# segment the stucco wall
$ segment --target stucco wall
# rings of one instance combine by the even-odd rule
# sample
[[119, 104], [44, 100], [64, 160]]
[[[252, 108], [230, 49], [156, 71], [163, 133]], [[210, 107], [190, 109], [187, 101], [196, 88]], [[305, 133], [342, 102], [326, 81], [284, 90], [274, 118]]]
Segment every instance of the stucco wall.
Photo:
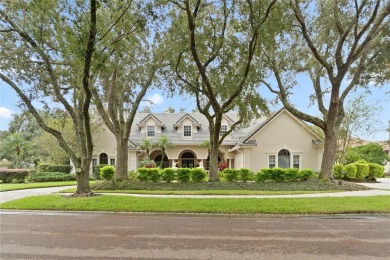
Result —
[[257, 146], [244, 150], [244, 159], [243, 166], [251, 169], [257, 171], [262, 168], [268, 168], [268, 155], [273, 154], [277, 156], [278, 152], [282, 149], [287, 149], [291, 155], [290, 160], [292, 164], [292, 154], [300, 155], [300, 168], [311, 168], [315, 170], [319, 170], [320, 166], [322, 150], [317, 148], [313, 145], [312, 140], [316, 138], [301, 124], [286, 111], [282, 111], [250, 139], [256, 140]]

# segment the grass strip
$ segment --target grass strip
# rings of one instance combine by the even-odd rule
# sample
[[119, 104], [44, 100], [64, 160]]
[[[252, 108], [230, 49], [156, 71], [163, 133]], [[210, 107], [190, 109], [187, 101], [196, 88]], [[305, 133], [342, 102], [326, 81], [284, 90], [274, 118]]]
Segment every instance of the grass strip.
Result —
[[[112, 193], [135, 194], [142, 194], [165, 195], [283, 195], [306, 194], [329, 193], [343, 192], [339, 190], [321, 191], [266, 191], [244, 190], [184, 190], [180, 191], [156, 190], [93, 190], [93, 192], [100, 193]], [[74, 188], [66, 189], [60, 192], [62, 193], [73, 193], [77, 190]]]
[[390, 196], [356, 197], [326, 198], [291, 198], [257, 199], [237, 199], [215, 198], [193, 199], [195, 198], [141, 198], [137, 197], [105, 195], [87, 198], [66, 198], [60, 195], [49, 195], [43, 196], [29, 197], [0, 204], [0, 209], [39, 210], [82, 211], [136, 212], [182, 213], [215, 213], [238, 214], [346, 214], [369, 213], [390, 213]]
[[32, 183], [14, 183], [0, 184], [0, 192], [5, 191], [17, 190], [26, 189], [39, 188], [50, 187], [67, 186], [71, 185], [75, 185], [78, 183], [75, 181], [65, 181], [61, 182], [52, 182]]

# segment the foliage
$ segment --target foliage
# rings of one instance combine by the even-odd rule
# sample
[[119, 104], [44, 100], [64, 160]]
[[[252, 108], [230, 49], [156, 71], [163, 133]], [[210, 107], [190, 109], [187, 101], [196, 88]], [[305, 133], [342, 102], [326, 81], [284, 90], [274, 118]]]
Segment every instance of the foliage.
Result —
[[137, 179], [141, 181], [148, 181], [157, 182], [159, 181], [161, 177], [160, 170], [159, 168], [138, 168], [137, 171]]
[[191, 180], [194, 182], [200, 182], [204, 181], [207, 175], [207, 172], [204, 170], [200, 168], [195, 168], [191, 169]]
[[70, 173], [72, 169], [72, 165], [63, 165], [45, 164], [41, 164], [37, 166], [38, 171], [45, 172], [55, 172]]
[[237, 169], [229, 169], [227, 168], [222, 171], [223, 178], [224, 177], [227, 181], [231, 182], [237, 180], [239, 177], [239, 173], [241, 172]]
[[238, 112], [240, 120], [232, 125], [232, 129], [240, 123], [246, 123], [268, 109], [265, 101], [255, 90], [264, 75], [260, 64], [261, 59], [254, 59], [257, 49], [266, 38], [262, 36], [262, 30], [274, 31], [270, 23], [266, 23], [267, 19], [274, 8], [276, 1], [236, 1], [187, 1], [183, 3], [171, 1], [166, 7], [169, 11], [169, 17], [172, 22], [167, 34], [164, 47], [172, 51], [168, 53], [171, 74], [167, 76], [169, 81], [178, 86], [175, 90], [179, 89], [181, 93], [189, 93], [195, 97], [198, 111], [204, 115], [209, 122], [210, 142], [210, 160], [209, 179], [212, 181], [217, 179], [218, 171], [218, 151], [223, 139], [231, 133], [230, 128], [225, 134], [220, 135], [222, 118], [224, 114], [234, 109]]
[[60, 172], [41, 172], [34, 174], [30, 174], [30, 176], [28, 179], [29, 182], [48, 182], [67, 181], [75, 181], [77, 180], [77, 176], [73, 174], [68, 174]]
[[254, 172], [252, 170], [244, 168], [240, 168], [242, 169], [239, 169], [239, 179], [245, 183], [245, 182], [250, 181], [254, 179]]
[[353, 164], [355, 165], [357, 170], [356, 175], [356, 179], [359, 180], [364, 180], [369, 174], [369, 165], [365, 162], [357, 162]]
[[301, 169], [298, 173], [298, 179], [301, 180], [305, 181], [306, 180], [316, 178], [318, 177], [315, 172], [311, 169]]
[[344, 179], [344, 165], [342, 164], [336, 164], [335, 166], [334, 164], [333, 171], [333, 176], [337, 179]]
[[262, 170], [256, 174], [255, 179], [256, 182], [263, 182], [267, 181], [276, 182], [285, 182], [302, 181], [306, 181], [310, 179], [313, 179], [318, 177], [314, 172], [312, 169], [305, 169], [299, 170], [295, 168], [268, 168], [264, 169], [260, 169]]
[[168, 183], [169, 183], [175, 180], [175, 170], [171, 168], [167, 168], [163, 169], [161, 173], [162, 177], [162, 180]]
[[166, 155], [165, 151], [167, 150], [165, 149], [170, 149], [175, 147], [175, 144], [171, 142], [171, 141], [167, 136], [163, 135], [162, 135], [155, 141], [154, 146], [160, 149], [161, 149], [161, 154], [162, 156], [160, 164], [160, 168], [162, 168], [162, 166], [164, 159]]
[[177, 171], [177, 179], [179, 182], [186, 183], [190, 181], [191, 173], [191, 169], [189, 168], [178, 168]]
[[345, 178], [351, 180], [355, 179], [356, 177], [357, 170], [356, 165], [352, 164], [349, 164], [344, 167], [345, 174]]
[[363, 94], [346, 103], [345, 111], [345, 116], [341, 124], [337, 137], [337, 162], [346, 164], [347, 162], [345, 159], [345, 154], [353, 139], [367, 138], [377, 131], [382, 127], [378, 118], [381, 108], [375, 103], [368, 103], [368, 100], [366, 100], [366, 94]]
[[128, 177], [130, 178], [127, 178], [131, 181], [136, 181], [137, 179], [137, 171], [131, 170], [129, 170], [128, 173]]
[[103, 164], [100, 165], [96, 165], [93, 170], [94, 177], [97, 179], [100, 179], [100, 170], [104, 167], [109, 165]]
[[99, 171], [101, 179], [105, 180], [109, 180], [113, 179], [115, 172], [115, 167], [107, 165], [108, 166], [105, 166], [101, 168], [100, 169], [100, 173]]
[[0, 169], [0, 179], [2, 182], [3, 183], [11, 183], [14, 179], [18, 182], [24, 182], [29, 173], [30, 172], [26, 169]]
[[[155, 141], [153, 139], [144, 137], [142, 140], [140, 145], [139, 143], [139, 148], [145, 151], [147, 155], [147, 160], [150, 160], [150, 150], [154, 148], [155, 146]], [[139, 166], [142, 167], [144, 166]]]
[[386, 161], [390, 161], [389, 157], [385, 152], [380, 144], [376, 143], [368, 143], [370, 144], [358, 146], [354, 148], [348, 148], [345, 157], [347, 163], [350, 163], [355, 162], [359, 160], [365, 160], [366, 162], [379, 164], [383, 165]]
[[157, 166], [157, 165], [154, 160], [146, 159], [142, 160], [139, 163], [138, 167], [141, 168], [156, 168]]
[[371, 180], [375, 180], [377, 178], [382, 178], [384, 175], [384, 167], [381, 165], [373, 163], [370, 163], [368, 164], [369, 168], [369, 174], [367, 178], [367, 179]]
[[[323, 1], [306, 0], [302, 1], [291, 1], [287, 4], [280, 2], [281, 19], [275, 22], [279, 27], [277, 32], [266, 31], [264, 37], [268, 39], [261, 47], [261, 55], [265, 55], [266, 66], [271, 74], [264, 84], [283, 104], [286, 109], [297, 117], [322, 129], [325, 135], [325, 144], [320, 173], [321, 179], [328, 180], [332, 179], [332, 169], [336, 156], [337, 136], [345, 114], [344, 105], [349, 96], [359, 90], [368, 90], [369, 82], [375, 81], [378, 86], [389, 80], [388, 66], [390, 57], [388, 53], [390, 42], [388, 26], [390, 18], [388, 5], [387, 1]], [[318, 115], [311, 114], [297, 108], [298, 106], [292, 102], [291, 95], [296, 94], [298, 83], [303, 78], [310, 80], [312, 89], [307, 105], [316, 105], [316, 109], [322, 114]], [[277, 88], [269, 82], [276, 82]]]
[[11, 167], [15, 168], [20, 166], [20, 164], [25, 157], [25, 155], [31, 148], [31, 142], [27, 141], [23, 136], [22, 134], [18, 133], [11, 133], [1, 140], [0, 141], [0, 159], [5, 158], [11, 161]]
[[219, 163], [218, 164], [218, 171], [221, 172], [222, 172], [229, 167], [228, 163], [224, 161], [223, 161]]

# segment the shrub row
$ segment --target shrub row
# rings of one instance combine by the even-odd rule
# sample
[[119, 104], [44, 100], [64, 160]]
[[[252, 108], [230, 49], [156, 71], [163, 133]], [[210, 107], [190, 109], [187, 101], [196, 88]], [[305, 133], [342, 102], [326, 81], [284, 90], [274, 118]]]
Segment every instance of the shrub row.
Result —
[[249, 169], [244, 168], [240, 169], [224, 169], [221, 174], [220, 174], [222, 178], [229, 182], [240, 180], [244, 182], [246, 182], [254, 179], [255, 173]]
[[305, 169], [299, 170], [295, 168], [267, 168], [262, 170], [256, 174], [255, 179], [256, 182], [263, 182], [267, 181], [276, 182], [286, 182], [301, 181], [305, 181], [309, 179], [313, 179], [318, 177], [316, 173], [311, 169]]
[[0, 169], [0, 180], [4, 183], [10, 183], [14, 180], [16, 180], [18, 182], [24, 182], [29, 173], [30, 172], [26, 169]]
[[30, 182], [47, 182], [66, 181], [73, 181], [77, 180], [77, 176], [74, 174], [69, 174], [61, 172], [41, 172], [34, 174], [30, 174], [29, 181]]
[[358, 162], [345, 165], [339, 164], [334, 165], [333, 170], [333, 174], [336, 179], [353, 180], [375, 180], [376, 178], [380, 178], [384, 176], [384, 167], [381, 165], [373, 163], [368, 163], [364, 161], [358, 161]]
[[70, 165], [60, 165], [44, 164], [40, 164], [39, 166], [38, 164], [37, 171], [40, 172], [59, 172], [63, 173], [70, 174], [71, 170], [72, 170], [72, 166]]
[[207, 175], [206, 171], [202, 169], [198, 168], [180, 168], [176, 169], [170, 168], [161, 169], [157, 168], [137, 168], [137, 179], [141, 181], [148, 181], [155, 182], [164, 181], [169, 183], [175, 180], [185, 183], [190, 181], [195, 182], [199, 182], [204, 181]]

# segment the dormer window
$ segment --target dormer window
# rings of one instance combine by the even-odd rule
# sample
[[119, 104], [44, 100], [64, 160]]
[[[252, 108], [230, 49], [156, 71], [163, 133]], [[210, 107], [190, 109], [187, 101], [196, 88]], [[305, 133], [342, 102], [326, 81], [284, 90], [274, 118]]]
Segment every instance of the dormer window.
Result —
[[186, 137], [190, 137], [192, 136], [191, 125], [184, 125], [183, 128], [183, 136]]
[[155, 126], [153, 125], [148, 125], [147, 128], [147, 137], [154, 137], [155, 135]]
[[224, 135], [227, 131], [227, 125], [221, 125], [220, 134], [220, 135]]

